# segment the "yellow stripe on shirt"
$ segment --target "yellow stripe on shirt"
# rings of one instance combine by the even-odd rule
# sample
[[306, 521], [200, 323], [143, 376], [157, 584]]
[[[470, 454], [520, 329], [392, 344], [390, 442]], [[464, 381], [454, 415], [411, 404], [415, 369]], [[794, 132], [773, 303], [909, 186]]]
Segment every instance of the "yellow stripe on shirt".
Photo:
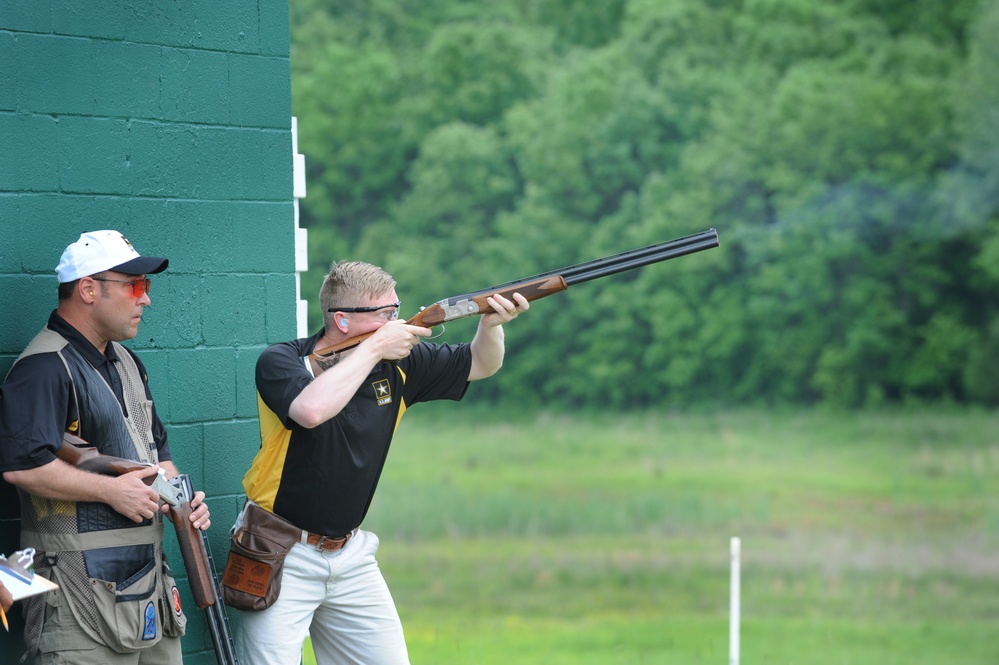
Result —
[[266, 510], [273, 512], [275, 500], [280, 483], [292, 433], [266, 405], [258, 393], [258, 411], [262, 445], [243, 480], [243, 486], [248, 498]]

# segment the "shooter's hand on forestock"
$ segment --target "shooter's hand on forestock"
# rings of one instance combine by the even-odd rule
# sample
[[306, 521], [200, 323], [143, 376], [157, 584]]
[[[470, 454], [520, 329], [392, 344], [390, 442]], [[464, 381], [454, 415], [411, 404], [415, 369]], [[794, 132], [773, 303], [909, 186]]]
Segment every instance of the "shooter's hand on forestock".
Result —
[[480, 320], [476, 334], [471, 343], [472, 364], [469, 371], [468, 380], [474, 381], [490, 377], [502, 367], [505, 354], [504, 330], [502, 325], [511, 321], [530, 307], [526, 298], [518, 292], [511, 292], [508, 298], [497, 293], [484, 296], [484, 307], [488, 306], [491, 310], [485, 310]]
[[[176, 478], [180, 475], [178, 470], [172, 461], [163, 461], [160, 465], [164, 470], [165, 475], [169, 482], [170, 492], [178, 502], [187, 503], [183, 508], [184, 519], [190, 521], [195, 529], [204, 530], [210, 526], [210, 516], [208, 506], [204, 501], [206, 494], [201, 491], [194, 492], [188, 481], [182, 489], [178, 488]], [[170, 510], [175, 506], [175, 502], [165, 501], [161, 507], [164, 513], [173, 521], [175, 511]], [[189, 487], [191, 491], [189, 495], [187, 492]]]
[[519, 293], [514, 293], [512, 301], [498, 294], [490, 296], [485, 300], [494, 310], [483, 315], [482, 322], [483, 326], [494, 327], [508, 323], [517, 317], [520, 313], [528, 310], [530, 305], [526, 298]]
[[209, 508], [205, 502], [205, 492], [199, 490], [194, 493], [192, 498], [187, 506], [182, 510], [176, 510], [175, 507], [165, 503], [161, 506], [161, 510], [173, 521], [178, 514], [182, 515], [182, 519], [187, 519], [195, 529], [202, 530], [207, 530], [211, 524]]
[[195, 492], [194, 496], [191, 501], [191, 507], [195, 510], [191, 515], [191, 520], [195, 528], [203, 531], [208, 529], [211, 525], [210, 514], [208, 507], [205, 501], [206, 494], [201, 490]]

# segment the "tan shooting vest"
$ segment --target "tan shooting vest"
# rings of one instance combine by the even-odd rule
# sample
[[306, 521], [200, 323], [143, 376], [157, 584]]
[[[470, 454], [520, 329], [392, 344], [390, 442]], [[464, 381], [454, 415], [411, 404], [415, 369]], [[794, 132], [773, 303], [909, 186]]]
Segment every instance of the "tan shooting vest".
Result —
[[[54, 500], [32, 495], [19, 489], [22, 517], [21, 546], [36, 548], [36, 572], [60, 584], [61, 597], [46, 594], [25, 600], [25, 640], [30, 650], [66, 647], [52, 631], [42, 634], [46, 603], [67, 602], [79, 626], [94, 639], [123, 654], [155, 645], [164, 634], [182, 636], [186, 622], [174, 581], [162, 553], [163, 532], [162, 513], [138, 525], [103, 503]], [[101, 453], [148, 463], [159, 463], [152, 434], [152, 402], [145, 397], [144, 381], [132, 356], [119, 344], [112, 342], [119, 360], [118, 365], [128, 416], [124, 417], [116, 395], [101, 375], [59, 334], [46, 327], [32, 340], [15, 363], [33, 354], [57, 353], [70, 377], [80, 419], [78, 434], [96, 446]]]

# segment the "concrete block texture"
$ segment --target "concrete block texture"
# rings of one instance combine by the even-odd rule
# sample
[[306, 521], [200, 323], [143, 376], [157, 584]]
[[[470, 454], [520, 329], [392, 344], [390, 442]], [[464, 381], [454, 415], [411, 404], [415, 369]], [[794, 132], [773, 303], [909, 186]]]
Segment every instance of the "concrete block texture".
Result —
[[[243, 501], [241, 479], [259, 445], [253, 367], [266, 344], [293, 337], [296, 329], [295, 252], [288, 5], [286, 0], [130, 0], [126, 2], [81, 3], [76, 0], [6, 0], [0, 3], [0, 306], [0, 377], [57, 306], [55, 267], [65, 246], [86, 230], [120, 229], [142, 254], [169, 257], [168, 271], [152, 276], [151, 302], [136, 339], [125, 341], [145, 362], [159, 414], [166, 423], [175, 462], [208, 495], [213, 515], [216, 564], [225, 565], [227, 530]], [[202, 615], [188, 603], [190, 621], [183, 648], [189, 662], [214, 662]], [[13, 662], [24, 652], [15, 624], [9, 639], [0, 642], [0, 662]], [[20, 523], [11, 515], [0, 521], [0, 543], [15, 543]], [[175, 571], [185, 579], [179, 557], [168, 542]]]
[[3, 67], [0, 76], [0, 109], [53, 114], [84, 115], [133, 119], [157, 119], [175, 122], [281, 128], [290, 127], [290, 69], [288, 57], [247, 53], [233, 53], [151, 43], [109, 42], [95, 38], [50, 34], [0, 32], [0, 54], [11, 67]]

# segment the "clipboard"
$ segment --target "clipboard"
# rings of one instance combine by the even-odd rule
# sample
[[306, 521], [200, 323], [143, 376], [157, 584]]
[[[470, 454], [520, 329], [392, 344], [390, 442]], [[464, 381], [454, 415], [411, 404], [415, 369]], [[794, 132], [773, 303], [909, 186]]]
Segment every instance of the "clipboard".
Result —
[[11, 594], [15, 601], [31, 596], [47, 592], [58, 588], [57, 584], [34, 573], [33, 562], [35, 552], [33, 548], [16, 551], [10, 558], [0, 554], [0, 580]]

